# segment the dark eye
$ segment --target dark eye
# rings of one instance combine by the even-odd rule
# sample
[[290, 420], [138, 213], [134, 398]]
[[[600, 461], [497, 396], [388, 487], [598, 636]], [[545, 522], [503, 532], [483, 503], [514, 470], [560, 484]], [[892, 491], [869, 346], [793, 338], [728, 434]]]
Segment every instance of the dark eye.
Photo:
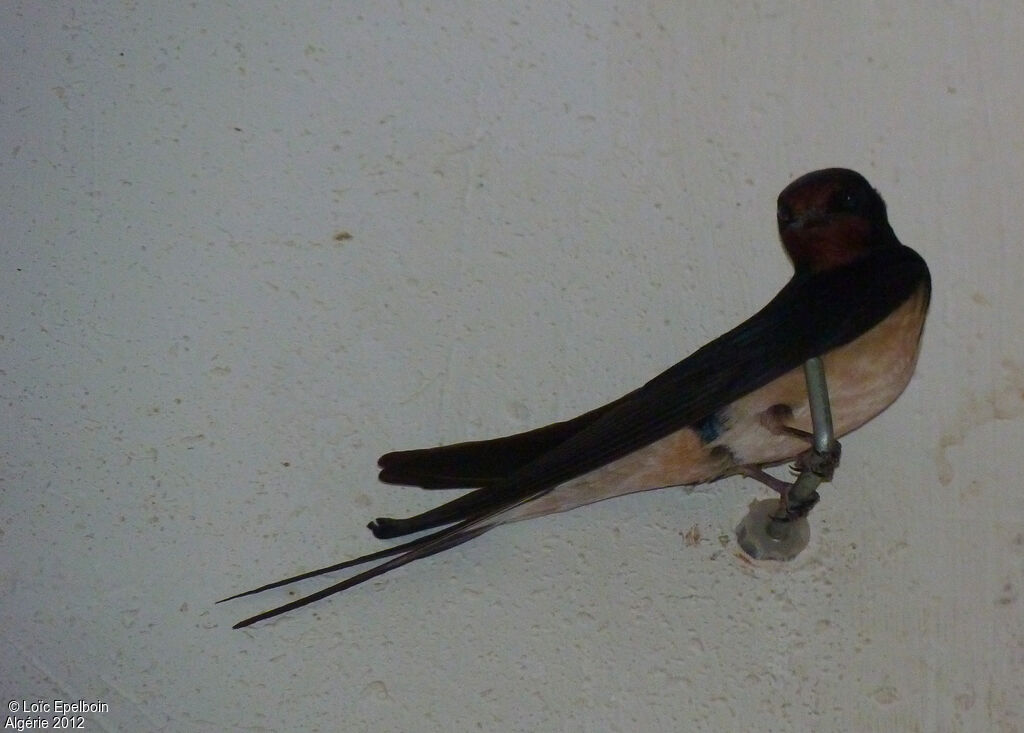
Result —
[[861, 204], [860, 196], [855, 191], [847, 190], [841, 190], [834, 193], [829, 202], [829, 209], [833, 211], [842, 212], [852, 212], [857, 210]]

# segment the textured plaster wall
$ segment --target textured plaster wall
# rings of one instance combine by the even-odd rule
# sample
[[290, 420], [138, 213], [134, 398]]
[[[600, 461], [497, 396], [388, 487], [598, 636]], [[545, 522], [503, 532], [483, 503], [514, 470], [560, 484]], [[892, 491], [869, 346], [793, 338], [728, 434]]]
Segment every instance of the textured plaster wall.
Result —
[[[5, 701], [102, 700], [109, 711], [85, 716], [89, 730], [659, 731], [668, 730], [1020, 731], [1024, 725], [1024, 501], [1020, 476], [1024, 426], [1024, 305], [1019, 214], [1024, 193], [1024, 6], [1014, 3], [683, 3], [301, 2], [270, 3], [5, 2], [0, 9], [0, 492], [0, 689]], [[736, 478], [697, 493], [663, 490], [510, 527], [345, 595], [242, 633], [232, 622], [292, 597], [284, 590], [215, 607], [222, 595], [380, 547], [363, 528], [369, 517], [425, 510], [439, 495], [375, 484], [375, 459], [382, 451], [509, 433], [571, 416], [629, 390], [761, 307], [791, 274], [774, 232], [774, 196], [796, 174], [833, 164], [859, 168], [887, 198], [896, 232], [931, 263], [936, 290], [917, 376], [896, 407], [845, 441], [844, 464], [814, 515], [812, 546], [792, 565], [757, 565], [738, 552], [731, 530], [763, 488]]]

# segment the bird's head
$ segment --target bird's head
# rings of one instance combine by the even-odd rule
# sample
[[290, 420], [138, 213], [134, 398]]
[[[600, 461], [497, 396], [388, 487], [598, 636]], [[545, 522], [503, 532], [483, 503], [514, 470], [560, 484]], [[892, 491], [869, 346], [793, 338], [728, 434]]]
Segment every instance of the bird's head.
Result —
[[854, 171], [840, 168], [829, 168], [808, 173], [789, 184], [778, 196], [777, 213], [780, 237], [797, 273], [814, 273], [838, 267], [860, 258], [875, 248], [899, 244], [888, 222], [885, 203], [864, 177]]

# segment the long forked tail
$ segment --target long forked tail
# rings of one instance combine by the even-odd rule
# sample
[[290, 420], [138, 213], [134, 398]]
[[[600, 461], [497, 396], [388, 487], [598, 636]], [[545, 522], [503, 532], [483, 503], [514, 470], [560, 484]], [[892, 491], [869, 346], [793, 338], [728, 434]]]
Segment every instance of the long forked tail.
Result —
[[219, 603], [258, 593], [310, 578], [389, 557], [393, 558], [338, 583], [306, 596], [243, 620], [234, 625], [233, 629], [239, 629], [307, 605], [365, 582], [411, 562], [457, 546], [484, 533], [495, 525], [482, 523], [479, 518], [471, 518], [432, 534], [402, 544], [353, 559], [270, 583], [217, 601]]

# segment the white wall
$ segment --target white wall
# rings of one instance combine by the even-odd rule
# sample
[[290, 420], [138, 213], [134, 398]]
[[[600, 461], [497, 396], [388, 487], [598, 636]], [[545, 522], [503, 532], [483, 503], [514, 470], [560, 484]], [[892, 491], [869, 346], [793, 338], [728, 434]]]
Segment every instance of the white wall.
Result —
[[[1024, 422], [1024, 305], [1019, 214], [1024, 193], [1024, 6], [1016, 3], [826, 4], [548, 2], [518, 8], [491, 3], [302, 2], [270, 3], [4, 3], [0, 10], [0, 247], [0, 395], [3, 407], [0, 518], [0, 689], [6, 700], [101, 699], [110, 710], [86, 718], [90, 728], [116, 730], [684, 730], [1017, 731], [1024, 727], [1024, 503], [1020, 483]], [[896, 232], [931, 263], [935, 293], [917, 376], [897, 406], [844, 442], [844, 463], [813, 517], [813, 545], [790, 566], [759, 566], [740, 557], [731, 530], [763, 488], [736, 478], [694, 495], [668, 489], [506, 528], [361, 589], [241, 633], [232, 622], [290, 598], [284, 590], [215, 607], [219, 596], [381, 546], [363, 528], [372, 516], [410, 514], [435, 504], [439, 495], [375, 484], [375, 457], [386, 450], [504, 434], [573, 415], [634, 387], [762, 306], [791, 273], [774, 231], [774, 196], [794, 175], [833, 164], [857, 168], [886, 196]]]

